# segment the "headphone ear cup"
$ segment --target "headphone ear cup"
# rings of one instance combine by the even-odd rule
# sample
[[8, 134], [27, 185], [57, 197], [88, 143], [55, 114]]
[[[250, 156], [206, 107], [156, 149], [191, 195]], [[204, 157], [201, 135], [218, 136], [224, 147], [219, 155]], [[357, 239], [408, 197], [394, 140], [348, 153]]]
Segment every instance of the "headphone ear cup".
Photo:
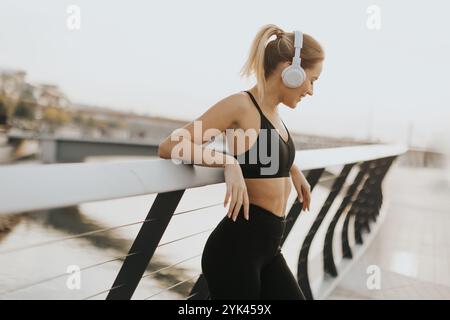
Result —
[[306, 75], [303, 69], [304, 68], [293, 66], [294, 65], [290, 65], [284, 69], [281, 74], [283, 83], [288, 87], [291, 88], [298, 88], [305, 81], [306, 77]]
[[299, 85], [298, 86], [302, 85], [303, 83], [306, 79], [306, 74], [303, 68], [299, 67], [301, 68], [298, 68], [298, 69], [300, 73], [299, 81]]

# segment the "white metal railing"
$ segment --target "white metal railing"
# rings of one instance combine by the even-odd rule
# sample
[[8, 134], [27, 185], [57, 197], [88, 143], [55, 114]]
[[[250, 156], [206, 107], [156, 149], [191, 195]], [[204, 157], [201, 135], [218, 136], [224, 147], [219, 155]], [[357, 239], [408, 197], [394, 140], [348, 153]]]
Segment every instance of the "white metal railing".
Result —
[[[21, 166], [13, 165], [0, 166], [0, 215], [75, 205], [85, 202], [105, 200], [185, 189], [224, 182], [223, 169], [192, 165], [177, 165], [170, 160], [162, 159], [104, 163], [88, 163], [42, 164]], [[295, 163], [301, 171], [327, 167], [341, 164], [369, 160], [401, 154], [407, 150], [404, 145], [386, 144], [358, 146], [296, 151]]]
[[[87, 202], [114, 199], [149, 194], [158, 194], [145, 220], [139, 222], [141, 229], [125, 259], [112, 287], [92, 296], [108, 292], [108, 299], [130, 299], [136, 288], [157, 247], [161, 246], [160, 240], [185, 190], [224, 182], [223, 169], [187, 164], [179, 165], [170, 160], [155, 159], [123, 162], [20, 165], [0, 166], [0, 216], [30, 211], [65, 207]], [[381, 181], [395, 158], [408, 150], [404, 145], [380, 144], [298, 151], [294, 161], [301, 171], [306, 170], [312, 189], [319, 183], [332, 184], [322, 206], [316, 212], [303, 216], [300, 223], [296, 223], [302, 207], [296, 202], [292, 203], [286, 219], [286, 233], [282, 243], [287, 257], [294, 259], [291, 266], [292, 270], [297, 269], [297, 281], [307, 299], [326, 298], [359, 255], [371, 240], [362, 238], [364, 228], [376, 230], [368, 225], [375, 223], [378, 227], [382, 221], [379, 208], [381, 204]], [[104, 231], [109, 229], [102, 229], [1, 252], [3, 254], [32, 248]], [[192, 288], [188, 299], [195, 297], [203, 300], [208, 294], [203, 285], [204, 278], [200, 273], [196, 283]], [[50, 277], [10, 290], [4, 294], [31, 287], [55, 278]], [[206, 229], [172, 241], [176, 241], [212, 230]], [[333, 248], [342, 247], [342, 256], [335, 256]], [[338, 223], [341, 230], [341, 238], [333, 234]], [[325, 168], [330, 168], [331, 175], [321, 178]], [[342, 166], [341, 171], [334, 173], [335, 166]], [[370, 232], [372, 237], [377, 232]], [[313, 272], [308, 272], [309, 265]], [[178, 282], [183, 283], [191, 279]]]

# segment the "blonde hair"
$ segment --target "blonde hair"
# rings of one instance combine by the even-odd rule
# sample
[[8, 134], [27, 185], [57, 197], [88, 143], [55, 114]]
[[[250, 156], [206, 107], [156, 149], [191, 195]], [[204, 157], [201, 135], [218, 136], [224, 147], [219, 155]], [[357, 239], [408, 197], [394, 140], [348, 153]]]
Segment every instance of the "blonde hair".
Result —
[[[260, 28], [253, 41], [251, 46], [249, 55], [247, 60], [240, 72], [241, 76], [248, 77], [255, 73], [259, 99], [261, 102], [264, 95], [264, 90], [267, 79], [281, 62], [292, 61], [295, 52], [294, 43], [294, 32], [285, 32], [279, 27], [273, 24], [267, 24]], [[303, 69], [312, 68], [317, 63], [324, 59], [324, 51], [321, 45], [314, 38], [307, 34], [303, 33], [303, 44], [300, 55], [301, 59], [301, 65]], [[278, 37], [268, 42], [268, 39], [275, 35]]]

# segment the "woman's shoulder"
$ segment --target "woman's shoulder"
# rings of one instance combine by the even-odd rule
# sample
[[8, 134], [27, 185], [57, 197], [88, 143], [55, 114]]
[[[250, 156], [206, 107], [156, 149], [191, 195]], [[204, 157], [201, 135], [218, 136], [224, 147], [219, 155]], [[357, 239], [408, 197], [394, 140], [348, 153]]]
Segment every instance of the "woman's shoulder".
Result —
[[252, 114], [254, 113], [252, 112], [256, 110], [252, 101], [251, 100], [250, 96], [244, 91], [239, 91], [229, 95], [230, 100], [232, 100], [237, 107], [238, 111]]
[[257, 115], [258, 111], [254, 106], [248, 93], [243, 91], [239, 91], [231, 94], [224, 98], [227, 102], [228, 107], [233, 111], [235, 121], [233, 123], [232, 128], [243, 128], [252, 127], [254, 120]]
[[233, 111], [233, 113], [235, 113], [239, 116], [244, 116], [248, 113], [251, 108], [251, 104], [249, 103], [249, 99], [248, 94], [242, 91], [238, 92], [232, 93], [220, 100], [219, 102], [223, 107]]

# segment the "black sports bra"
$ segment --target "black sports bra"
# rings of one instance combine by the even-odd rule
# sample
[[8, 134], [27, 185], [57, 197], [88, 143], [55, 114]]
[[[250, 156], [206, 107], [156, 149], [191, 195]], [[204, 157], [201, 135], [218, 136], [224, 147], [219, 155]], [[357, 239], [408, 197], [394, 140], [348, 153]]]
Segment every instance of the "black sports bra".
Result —
[[243, 91], [248, 93], [260, 114], [260, 130], [256, 142], [245, 152], [238, 155], [233, 155], [239, 162], [244, 178], [266, 178], [289, 177], [289, 172], [295, 157], [295, 147], [289, 132], [283, 121], [283, 124], [288, 134], [288, 138], [287, 142], [278, 134], [277, 130], [265, 116], [256, 101], [253, 95], [248, 91]]

